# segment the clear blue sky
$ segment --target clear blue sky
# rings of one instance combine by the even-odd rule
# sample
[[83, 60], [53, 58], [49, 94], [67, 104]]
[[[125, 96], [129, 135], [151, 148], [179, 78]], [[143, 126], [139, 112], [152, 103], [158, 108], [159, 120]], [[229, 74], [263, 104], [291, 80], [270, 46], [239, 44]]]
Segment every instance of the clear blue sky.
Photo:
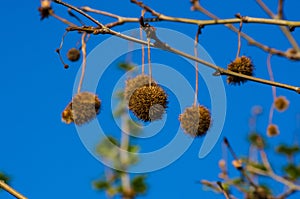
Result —
[[[54, 50], [59, 46], [61, 37], [64, 32], [65, 25], [51, 18], [40, 22], [38, 10], [39, 1], [3, 1], [2, 5], [1, 18], [1, 70], [0, 87], [2, 92], [0, 100], [1, 119], [0, 170], [5, 172], [12, 178], [11, 185], [31, 199], [70, 198], [86, 198], [91, 199], [104, 198], [104, 194], [93, 190], [91, 183], [102, 175], [104, 167], [88, 152], [82, 143], [73, 125], [67, 125], [61, 122], [61, 112], [72, 97], [74, 79], [79, 68], [79, 63], [71, 65], [69, 69], [65, 71]], [[220, 139], [210, 154], [203, 159], [198, 158], [199, 147], [202, 143], [202, 139], [195, 140], [187, 152], [178, 160], [164, 169], [147, 174], [149, 187], [147, 195], [141, 198], [224, 198], [211, 192], [203, 191], [201, 185], [196, 182], [202, 179], [218, 180], [218, 160], [222, 157], [221, 150], [221, 141], [224, 136], [228, 137], [238, 154], [244, 155], [248, 154], [246, 138], [248, 131], [248, 120], [252, 106], [259, 105], [263, 107], [265, 111], [258, 122], [258, 130], [264, 133], [267, 126], [269, 108], [272, 102], [271, 87], [251, 82], [247, 82], [244, 86], [225, 86], [227, 98], [227, 109], [225, 125]], [[235, 56], [237, 43], [237, 36], [222, 26], [205, 27], [200, 38], [201, 44], [212, 57], [216, 64], [225, 67]], [[300, 110], [299, 97], [295, 92], [277, 89], [278, 95], [285, 95], [290, 101], [290, 107], [286, 112], [279, 114], [275, 112], [273, 122], [277, 124], [281, 130], [280, 136], [272, 139], [272, 144], [284, 142], [291, 143], [297, 126], [296, 117]], [[226, 2], [216, 1], [202, 1], [206, 6], [221, 17], [231, 17], [238, 12], [244, 15], [266, 17], [254, 1], [242, 1], [240, 6], [236, 1], [231, 0]], [[243, 30], [252, 35], [258, 40], [284, 50], [288, 47], [288, 42], [276, 26], [267, 26], [249, 24], [244, 26]], [[299, 75], [300, 71], [299, 62], [293, 62], [277, 57], [273, 57], [272, 64], [275, 80], [293, 85], [300, 85]], [[160, 1], [144, 1], [152, 5], [154, 9], [167, 15], [204, 19], [207, 19], [199, 13], [190, 11], [190, 4], [188, 0], [175, 2], [170, 0]], [[127, 1], [90, 1], [89, 6], [125, 16], [138, 17], [141, 9]], [[255, 75], [259, 77], [268, 78], [266, 63], [267, 54], [253, 47], [248, 47], [244, 40], [241, 53], [252, 57], [256, 68]], [[193, 38], [196, 30], [196, 26], [163, 22], [155, 25], [183, 32]], [[299, 20], [298, 10], [300, 2], [296, 1], [291, 2], [287, 1], [285, 9], [289, 12], [285, 15], [290, 19]], [[67, 38], [64, 50], [74, 46], [79, 38], [77, 34], [73, 33]], [[113, 90], [102, 85], [96, 92], [108, 100]], [[99, 35], [90, 40], [89, 51], [109, 36]], [[210, 99], [205, 87], [200, 92], [201, 100], [210, 108]], [[157, 62], [162, 59], [168, 59], [170, 55], [164, 53], [154, 53], [153, 60]], [[120, 71], [115, 69], [117, 61], [111, 65], [110, 75], [118, 77], [122, 75]], [[129, 24], [116, 28], [119, 32], [138, 27], [138, 24]], [[67, 17], [66, 10], [57, 5], [53, 5], [55, 12]], [[174, 120], [162, 133], [171, 132], [173, 127], [178, 127], [178, 121]], [[0, 199], [13, 198], [1, 190]], [[100, 113], [98, 119], [104, 121], [110, 120]], [[141, 148], [151, 149], [152, 143], [147, 143]], [[300, 32], [297, 28], [294, 33], [296, 39], [300, 37]], [[170, 59], [169, 64], [178, 65], [179, 61]], [[85, 5], [85, 1], [74, 1], [78, 6]], [[195, 75], [187, 72], [192, 83]], [[141, 62], [138, 54], [132, 61]], [[110, 102], [103, 102], [104, 108], [110, 106]], [[273, 165], [280, 172], [280, 165]], [[273, 2], [272, 9], [277, 7]], [[108, 21], [99, 17], [100, 21]], [[172, 138], [166, 137], [164, 141]], [[270, 156], [277, 162], [274, 156]]]

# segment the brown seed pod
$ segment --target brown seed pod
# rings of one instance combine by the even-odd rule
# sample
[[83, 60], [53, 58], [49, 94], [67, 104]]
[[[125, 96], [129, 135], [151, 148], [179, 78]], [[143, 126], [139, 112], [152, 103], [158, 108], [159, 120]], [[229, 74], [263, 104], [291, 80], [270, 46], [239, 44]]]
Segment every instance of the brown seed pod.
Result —
[[[252, 62], [251, 59], [245, 56], [243, 56], [237, 58], [227, 66], [228, 68], [228, 70], [238, 73], [245, 74], [243, 75], [253, 76], [253, 73], [254, 67]], [[234, 76], [228, 75], [227, 79], [227, 83], [230, 84], [236, 84], [240, 85], [242, 83], [246, 82], [247, 80], [243, 78]]]
[[[139, 88], [143, 86], [149, 85], [150, 76], [146, 75], [139, 75], [135, 77], [127, 80], [125, 89], [124, 94], [126, 100], [129, 101], [133, 93]], [[151, 85], [155, 85], [156, 84], [154, 80], [152, 78], [151, 80]]]
[[79, 60], [80, 56], [80, 52], [79, 50], [75, 48], [71, 48], [67, 53], [67, 57], [70, 61], [74, 62]]
[[191, 106], [193, 107], [186, 108], [184, 112], [179, 116], [179, 120], [184, 131], [186, 133], [192, 136], [193, 137], [197, 137], [204, 136], [207, 132], [211, 124], [211, 116], [209, 111], [206, 107], [202, 106]]
[[270, 124], [267, 129], [267, 134], [269, 137], [273, 137], [279, 135], [280, 131], [279, 133], [278, 126], [277, 125], [271, 124]]
[[78, 125], [81, 125], [86, 123], [90, 121], [95, 118], [98, 113], [99, 115], [101, 105], [101, 101], [99, 99], [95, 94], [88, 92], [83, 92], [76, 94], [73, 98], [72, 102], [70, 102], [62, 113], [62, 121], [68, 124], [72, 123], [73, 122]]
[[141, 120], [146, 122], [149, 121], [153, 121], [161, 119], [164, 113], [168, 103], [167, 99], [167, 95], [163, 89], [159, 86], [156, 84], [150, 85], [152, 86], [146, 85], [136, 89], [131, 96], [129, 100], [129, 109], [133, 112], [135, 116]]
[[276, 109], [277, 110], [281, 112], [285, 111], [288, 107], [289, 106], [289, 102], [286, 98], [285, 96], [280, 96], [276, 98], [274, 102], [274, 106]]

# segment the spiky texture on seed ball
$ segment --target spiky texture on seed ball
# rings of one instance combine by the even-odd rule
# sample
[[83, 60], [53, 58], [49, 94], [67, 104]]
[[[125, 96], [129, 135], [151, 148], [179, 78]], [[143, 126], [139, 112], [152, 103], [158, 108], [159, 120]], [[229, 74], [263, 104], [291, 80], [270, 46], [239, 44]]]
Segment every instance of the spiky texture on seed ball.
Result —
[[99, 99], [95, 94], [88, 92], [83, 92], [76, 94], [73, 98], [72, 102], [69, 103], [65, 109], [62, 114], [62, 121], [68, 124], [72, 123], [73, 122], [78, 125], [82, 125], [90, 121], [95, 118], [98, 113], [99, 115], [101, 105], [101, 101]]
[[270, 124], [267, 129], [267, 134], [269, 137], [273, 137], [279, 135], [279, 133], [278, 126], [273, 124]]
[[289, 101], [285, 98], [287, 97], [281, 96], [280, 96], [276, 98], [274, 102], [274, 105], [277, 110], [281, 112], [285, 111], [288, 107], [289, 105]]
[[[139, 88], [144, 86], [149, 85], [150, 76], [146, 75], [139, 75], [135, 77], [127, 80], [125, 89], [124, 94], [126, 100], [129, 101], [132, 94]], [[151, 81], [151, 85], [156, 85], [155, 81], [152, 78]]]
[[80, 56], [80, 52], [79, 50], [75, 48], [71, 48], [67, 53], [67, 57], [70, 61], [74, 62], [79, 60]]
[[[253, 64], [250, 58], [246, 57], [247, 56], [243, 56], [235, 59], [235, 61], [231, 62], [228, 66], [228, 70], [238, 73], [245, 74], [243, 75], [253, 76], [253, 72], [254, 68]], [[230, 84], [236, 84], [240, 85], [242, 83], [246, 82], [247, 80], [243, 78], [239, 77], [233, 76], [228, 75], [227, 79], [227, 83]]]
[[129, 109], [133, 112], [135, 116], [141, 120], [146, 122], [149, 121], [153, 121], [161, 119], [164, 113], [168, 103], [167, 99], [167, 95], [163, 89], [159, 86], [156, 84], [150, 86], [146, 85], [136, 89], [131, 96], [129, 100]]
[[210, 126], [211, 122], [211, 116], [209, 111], [206, 107], [202, 106], [191, 106], [193, 107], [186, 108], [184, 112], [179, 116], [179, 120], [184, 131], [186, 133], [192, 136], [193, 137], [197, 137], [204, 136], [207, 132]]

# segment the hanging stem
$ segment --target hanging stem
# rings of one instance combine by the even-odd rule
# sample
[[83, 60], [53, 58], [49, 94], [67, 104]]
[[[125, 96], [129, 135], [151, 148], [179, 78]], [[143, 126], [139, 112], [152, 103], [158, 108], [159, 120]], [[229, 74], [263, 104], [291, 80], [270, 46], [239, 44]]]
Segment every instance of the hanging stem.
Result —
[[[145, 70], [145, 49], [143, 44], [141, 44], [142, 46], [141, 51], [142, 49], [142, 73], [144, 76]], [[143, 30], [141, 26], [140, 29], [140, 39], [143, 40]], [[146, 11], [143, 9], [141, 12], [141, 17], [144, 17], [144, 15]]]
[[82, 70], [80, 80], [78, 87], [78, 88], [77, 92], [80, 93], [84, 77], [85, 73], [86, 65], [86, 43], [85, 39], [87, 34], [88, 33], [84, 32], [82, 34], [81, 44], [82, 43], [81, 49], [83, 57], [82, 66]]
[[[195, 61], [195, 91], [194, 102], [193, 106], [196, 106], [197, 105], [198, 97], [199, 77], [199, 73], [198, 75], [199, 71], [198, 66], [199, 65], [197, 61]], [[194, 48], [194, 55], [197, 59], [198, 55], [198, 48], [197, 50], [199, 39], [199, 35], [201, 32], [201, 27], [199, 26], [195, 37]]]
[[242, 20], [241, 20], [238, 32], [238, 45], [236, 57], [237, 59], [240, 55], [241, 45], [241, 36], [242, 24], [243, 24]]
[[148, 50], [148, 63], [149, 77], [150, 75], [149, 82], [149, 86], [151, 86], [152, 78], [152, 71], [151, 60], [150, 45], [150, 38], [147, 38]]
[[[142, 52], [142, 73], [144, 76], [145, 70], [145, 51], [143, 43], [141, 48]], [[140, 28], [140, 39], [143, 40], [143, 31], [141, 27]]]
[[[274, 81], [274, 77], [271, 64], [271, 60], [272, 54], [269, 54], [267, 58], [267, 67], [271, 82], [272, 81]], [[273, 123], [272, 122], [273, 115], [274, 111], [274, 104], [272, 103], [269, 114], [269, 124]], [[272, 90], [273, 100], [274, 102], [276, 98], [276, 87], [274, 86], [272, 86]]]

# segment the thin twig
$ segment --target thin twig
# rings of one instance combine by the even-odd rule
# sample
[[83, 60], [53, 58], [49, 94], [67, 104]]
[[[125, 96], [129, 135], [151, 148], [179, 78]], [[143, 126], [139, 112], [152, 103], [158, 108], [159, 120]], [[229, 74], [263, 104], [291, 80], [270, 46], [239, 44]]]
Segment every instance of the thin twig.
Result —
[[[293, 54], [281, 51], [274, 48], [272, 48], [263, 44], [259, 42], [258, 42], [248, 35], [242, 32], [241, 33], [241, 37], [248, 41], [248, 44], [251, 45], [255, 46], [261, 49], [266, 52], [276, 55], [286, 57], [290, 59], [300, 60], [300, 54]], [[197, 0], [193, 2], [193, 9], [199, 11], [213, 19], [217, 21], [220, 19], [215, 15], [210, 12], [201, 6], [198, 0]], [[224, 25], [234, 32], [238, 33], [238, 29], [236, 28], [231, 24], [226, 24]], [[274, 19], [270, 19], [268, 20], [272, 20]]]
[[284, 184], [290, 188], [296, 190], [300, 190], [300, 186], [295, 184], [292, 182], [282, 177], [275, 174], [269, 162], [267, 155], [264, 150], [260, 150], [260, 154], [263, 164], [265, 167], [267, 171], [266, 174], [275, 180]]
[[293, 189], [289, 189], [280, 195], [275, 198], [277, 199], [285, 199], [289, 196], [296, 192], [297, 191]]
[[[279, 26], [279, 27], [286, 37], [295, 50], [298, 52], [300, 51], [300, 49], [297, 42], [291, 34], [287, 27]], [[271, 18], [277, 20], [282, 18], [282, 16], [280, 17], [276, 16], [268, 7], [262, 0], [256, 0], [256, 1], [261, 7]], [[282, 9], [282, 5], [280, 5], [284, 2], [279, 2], [279, 6]], [[283, 12], [281, 11], [283, 10], [279, 10], [279, 12]], [[280, 15], [280, 13], [277, 14]], [[289, 26], [292, 27], [294, 26]], [[280, 1], [282, 0], [278, 0]]]
[[62, 1], [60, 0], [51, 0], [54, 2], [58, 4], [60, 4], [73, 10], [79, 13], [93, 22], [97, 25], [102, 28], [106, 27], [105, 26], [97, 20], [92, 17], [89, 15], [85, 13], [85, 12], [78, 8]]
[[4, 181], [0, 180], [0, 188], [1, 188], [9, 193], [13, 196], [18, 199], [26, 199], [28, 198], [24, 196], [20, 193], [5, 183]]
[[283, 17], [283, 10], [284, 0], [278, 0], [278, 12], [277, 17], [280, 19], [284, 18]]
[[53, 12], [50, 12], [50, 15], [60, 21], [70, 26], [75, 26], [77, 25], [73, 23], [57, 15]]
[[222, 191], [223, 194], [226, 199], [230, 199], [230, 197], [227, 191], [225, 191], [221, 182], [219, 181], [218, 180], [217, 184]]

